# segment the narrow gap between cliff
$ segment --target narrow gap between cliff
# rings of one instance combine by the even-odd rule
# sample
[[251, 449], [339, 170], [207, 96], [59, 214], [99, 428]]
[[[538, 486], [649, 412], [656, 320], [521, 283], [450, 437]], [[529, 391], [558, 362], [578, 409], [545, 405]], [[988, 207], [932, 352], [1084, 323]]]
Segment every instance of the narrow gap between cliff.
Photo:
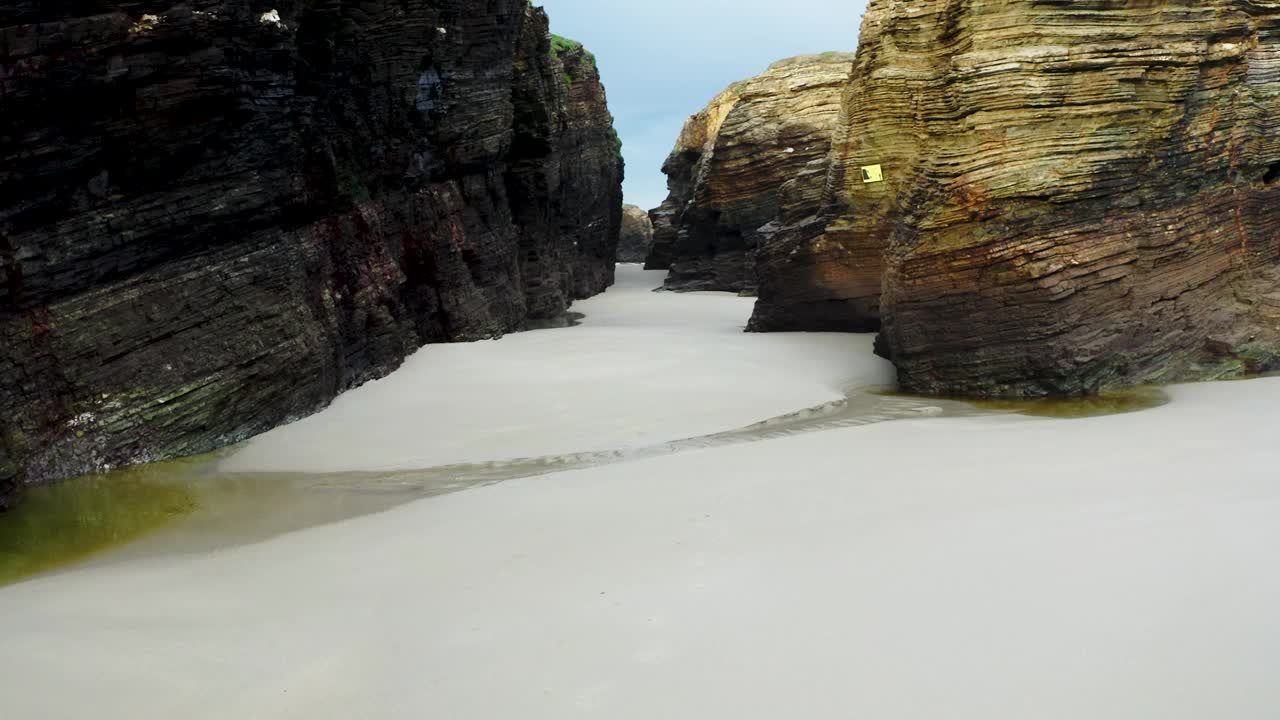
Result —
[[1280, 180], [1280, 162], [1276, 162], [1271, 164], [1263, 178], [1264, 183], [1268, 184], [1272, 184], [1279, 180]]

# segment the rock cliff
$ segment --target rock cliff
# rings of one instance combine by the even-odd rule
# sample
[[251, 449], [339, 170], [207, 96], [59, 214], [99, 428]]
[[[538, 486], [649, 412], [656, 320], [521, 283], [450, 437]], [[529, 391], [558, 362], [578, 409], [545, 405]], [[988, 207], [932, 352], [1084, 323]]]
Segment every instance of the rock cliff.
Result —
[[675, 290], [753, 291], [756, 285], [755, 251], [762, 238], [768, 236], [782, 211], [785, 183], [801, 184], [787, 194], [799, 203], [813, 203], [809, 214], [816, 210], [822, 175], [804, 172], [806, 166], [827, 156], [843, 89], [854, 56], [837, 52], [797, 57], [775, 63], [763, 75], [732, 85], [700, 112], [689, 119], [662, 170], [668, 176], [669, 197], [653, 214], [654, 244], [646, 267], [670, 270], [665, 286]]
[[624, 263], [643, 263], [648, 255], [653, 239], [653, 227], [648, 212], [634, 205], [624, 205], [623, 212], [623, 218], [618, 246], [617, 261]]
[[[1128, 3], [989, 3], [872, 1], [867, 11], [854, 70], [843, 102], [845, 117], [830, 154], [824, 212], [789, 227], [790, 260], [772, 268], [755, 315], [759, 329], [867, 328], [882, 321], [881, 349], [896, 363], [904, 389], [931, 393], [1024, 396], [1087, 393], [1118, 385], [1232, 376], [1275, 367], [1280, 333], [1280, 181], [1280, 4], [1226, 0]], [[881, 164], [884, 182], [863, 183], [862, 168]]]
[[545, 14], [522, 0], [331, 3], [223, 1], [50, 3], [20, 0], [0, 12], [0, 498], [19, 485], [122, 464], [206, 451], [316, 410], [344, 389], [383, 375], [423, 343], [487, 338], [563, 312], [570, 301], [601, 291], [610, 283], [621, 216], [621, 157], [591, 54], [575, 44], [551, 39]]

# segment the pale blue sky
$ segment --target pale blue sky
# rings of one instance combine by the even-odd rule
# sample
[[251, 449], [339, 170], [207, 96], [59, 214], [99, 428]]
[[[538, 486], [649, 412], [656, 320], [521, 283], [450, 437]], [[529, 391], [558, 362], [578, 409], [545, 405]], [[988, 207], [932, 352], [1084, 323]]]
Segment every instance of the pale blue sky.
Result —
[[613, 0], [534, 0], [549, 12], [553, 32], [582, 42], [597, 56], [627, 160], [626, 202], [650, 209], [666, 196], [665, 178], [659, 170], [686, 119], [731, 83], [757, 74], [775, 60], [806, 53], [854, 50], [865, 0], [646, 0], [638, 3]]

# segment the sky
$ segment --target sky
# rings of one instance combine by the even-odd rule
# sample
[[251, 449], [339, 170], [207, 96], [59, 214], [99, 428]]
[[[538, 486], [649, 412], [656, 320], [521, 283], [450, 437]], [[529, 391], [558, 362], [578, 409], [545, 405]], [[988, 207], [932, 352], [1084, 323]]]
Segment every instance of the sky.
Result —
[[660, 168], [673, 145], [686, 118], [700, 110], [730, 83], [756, 75], [776, 60], [807, 53], [855, 50], [865, 0], [647, 0], [643, 2], [620, 2], [616, 0], [536, 0], [550, 15], [552, 32], [582, 42], [597, 57], [627, 164], [626, 201], [650, 210], [666, 197], [666, 184]]

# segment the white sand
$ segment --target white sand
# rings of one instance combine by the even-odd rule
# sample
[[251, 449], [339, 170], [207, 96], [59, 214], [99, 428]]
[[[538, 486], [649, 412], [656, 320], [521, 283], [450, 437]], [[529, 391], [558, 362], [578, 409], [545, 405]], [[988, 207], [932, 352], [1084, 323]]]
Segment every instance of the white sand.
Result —
[[1146, 413], [1076, 421], [1002, 417], [914, 420], [816, 433], [521, 480], [414, 503], [393, 511], [200, 557], [167, 557], [72, 572], [0, 590], [0, 717], [21, 719], [342, 718], [775, 720], [782, 718], [905, 720], [1274, 720], [1280, 707], [1280, 450], [1273, 439], [1280, 380], [1175, 388], [1173, 404]]
[[893, 384], [892, 365], [870, 353], [872, 336], [832, 334], [747, 334], [742, 331], [754, 300], [725, 294], [652, 293], [666, 274], [620, 265], [618, 286], [604, 295], [573, 306], [587, 317], [581, 327], [515, 334], [496, 342], [427, 346], [411, 357], [397, 373], [339, 397], [327, 411], [260, 436], [223, 464], [224, 470], [325, 472], [403, 469], [636, 447], [723, 431], [841, 398], [849, 387]]

